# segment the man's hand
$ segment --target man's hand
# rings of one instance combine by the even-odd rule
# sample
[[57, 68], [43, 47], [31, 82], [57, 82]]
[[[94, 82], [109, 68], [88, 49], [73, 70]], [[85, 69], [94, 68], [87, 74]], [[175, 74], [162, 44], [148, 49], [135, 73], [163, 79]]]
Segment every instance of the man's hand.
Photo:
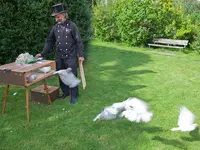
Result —
[[41, 54], [39, 52], [38, 54], [34, 56], [37, 58], [41, 57]]
[[84, 57], [78, 57], [80, 63], [83, 63], [84, 59]]

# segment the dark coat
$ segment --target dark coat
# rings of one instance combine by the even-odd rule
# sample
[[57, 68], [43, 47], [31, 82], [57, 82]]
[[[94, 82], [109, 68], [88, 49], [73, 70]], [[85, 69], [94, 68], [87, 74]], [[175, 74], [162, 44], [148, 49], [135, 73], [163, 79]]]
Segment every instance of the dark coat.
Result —
[[41, 54], [43, 56], [46, 54], [51, 52], [54, 45], [56, 46], [56, 58], [69, 57], [83, 57], [83, 46], [79, 32], [75, 24], [71, 21], [68, 20], [63, 23], [60, 24], [58, 23], [52, 28], [47, 38], [45, 46]]
[[[57, 70], [66, 69], [69, 67], [71, 68], [74, 75], [77, 76], [77, 57], [83, 57], [83, 45], [81, 40], [80, 35], [76, 26], [72, 21], [67, 20], [66, 22], [60, 24], [58, 23], [52, 28], [47, 38], [45, 46], [41, 54], [43, 56], [48, 53], [52, 51], [54, 44], [56, 47], [56, 68]], [[60, 80], [60, 86], [62, 90], [66, 95], [70, 94], [72, 99], [77, 98], [78, 94], [78, 87], [71, 88], [71, 89]]]

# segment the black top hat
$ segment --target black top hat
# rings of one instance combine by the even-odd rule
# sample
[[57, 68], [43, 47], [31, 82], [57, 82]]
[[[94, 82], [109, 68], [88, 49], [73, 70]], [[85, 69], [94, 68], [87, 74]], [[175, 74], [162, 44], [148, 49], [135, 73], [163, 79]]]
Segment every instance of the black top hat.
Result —
[[52, 16], [54, 16], [58, 14], [66, 13], [67, 11], [65, 7], [62, 3], [58, 3], [60, 4], [53, 5], [52, 8]]

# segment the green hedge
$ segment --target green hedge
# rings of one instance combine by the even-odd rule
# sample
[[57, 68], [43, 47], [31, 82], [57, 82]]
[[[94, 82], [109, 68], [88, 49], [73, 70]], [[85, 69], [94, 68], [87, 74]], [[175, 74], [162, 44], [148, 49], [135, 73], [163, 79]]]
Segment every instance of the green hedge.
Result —
[[[51, 28], [55, 23], [55, 19], [51, 17], [51, 6], [56, 3], [56, 1], [50, 0], [43, 0], [45, 1], [38, 0], [34, 1], [30, 0], [10, 1], [6, 0], [0, 0], [0, 60], [0, 64], [3, 64], [15, 61], [16, 57], [20, 54], [25, 52], [29, 52], [30, 54], [34, 55], [39, 52], [41, 52], [44, 46], [46, 38]], [[90, 8], [87, 0], [82, 0], [82, 3], [78, 0], [67, 0], [62, 2], [67, 4], [69, 11], [69, 15], [70, 19], [76, 23], [80, 31], [83, 41], [87, 49], [87, 43], [89, 42], [91, 35], [91, 17]], [[51, 56], [53, 60], [53, 55], [51, 55]]]
[[[198, 26], [196, 23], [200, 21], [194, 22], [191, 15], [185, 13], [183, 3], [179, 3], [179, 5], [175, 5], [173, 0], [137, 0], [117, 0], [107, 4], [101, 2], [96, 5], [93, 5], [93, 21], [94, 37], [106, 41], [117, 41], [126, 43], [130, 45], [137, 46], [147, 46], [147, 43], [151, 42], [154, 37], [159, 37], [177, 39], [185, 39], [189, 40], [193, 49], [198, 49], [198, 44], [196, 40], [200, 38], [196, 31]], [[197, 44], [191, 44], [195, 42]]]

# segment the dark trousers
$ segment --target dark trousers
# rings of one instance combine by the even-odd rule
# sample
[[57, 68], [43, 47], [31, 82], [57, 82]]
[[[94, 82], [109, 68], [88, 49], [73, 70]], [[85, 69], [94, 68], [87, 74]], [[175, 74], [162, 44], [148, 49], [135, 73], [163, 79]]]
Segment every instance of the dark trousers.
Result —
[[[65, 58], [56, 58], [56, 69], [57, 71], [62, 69], [66, 69], [70, 67], [72, 70], [73, 74], [77, 77], [77, 58], [75, 57], [69, 57]], [[61, 81], [60, 77], [59, 79], [60, 87], [63, 93], [66, 93], [71, 95], [71, 97], [73, 97], [77, 98], [78, 94], [78, 86], [73, 88], [68, 88], [70, 87], [66, 85]]]

